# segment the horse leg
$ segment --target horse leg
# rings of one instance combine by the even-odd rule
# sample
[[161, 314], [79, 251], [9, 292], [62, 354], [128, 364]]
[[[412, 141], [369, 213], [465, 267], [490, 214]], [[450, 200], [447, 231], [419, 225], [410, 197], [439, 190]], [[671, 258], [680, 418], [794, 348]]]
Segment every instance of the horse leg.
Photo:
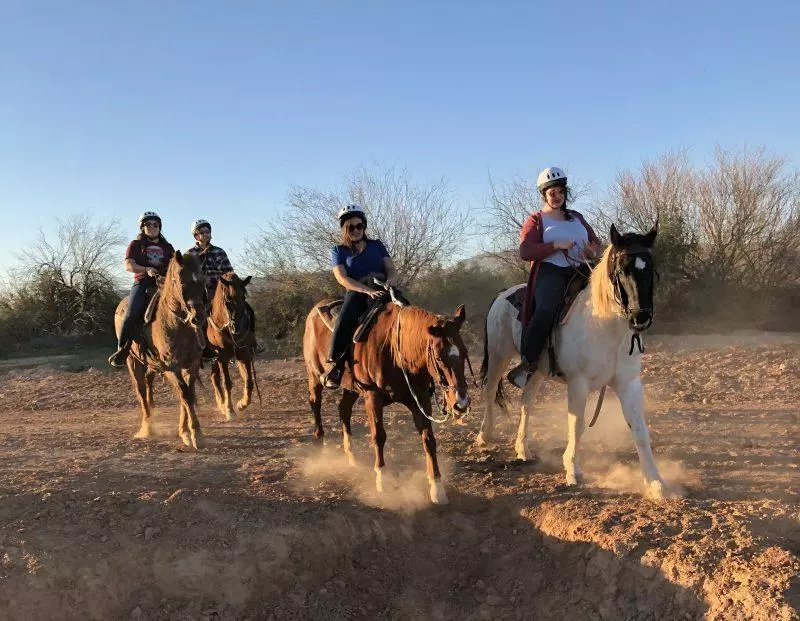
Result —
[[236, 416], [236, 412], [233, 407], [232, 402], [232, 382], [229, 370], [229, 365], [227, 361], [220, 360], [223, 378], [225, 417], [227, 421], [232, 421]]
[[486, 445], [492, 443], [494, 439], [495, 413], [497, 395], [498, 389], [503, 378], [503, 374], [508, 365], [510, 358], [500, 356], [499, 354], [490, 354], [489, 359], [485, 382], [482, 390], [485, 407], [484, 415], [479, 432], [476, 438], [475, 443], [480, 446]]
[[193, 371], [184, 371], [184, 381], [187, 385], [188, 390], [188, 394], [186, 410], [192, 444], [195, 449], [203, 448], [205, 441], [196, 412], [196, 391], [195, 386], [198, 374], [198, 370]]
[[[426, 458], [426, 472], [430, 487], [429, 493], [432, 503], [437, 504], [446, 504], [449, 502], [442, 482], [441, 474], [439, 469], [436, 449], [437, 445], [433, 431], [431, 421], [422, 414], [416, 406], [412, 411], [415, 425], [422, 441], [424, 451]], [[426, 399], [421, 402], [428, 415], [431, 413], [430, 400]]]
[[659, 500], [664, 497], [665, 486], [654, 460], [651, 448], [648, 429], [643, 416], [644, 404], [643, 388], [640, 377], [636, 377], [627, 381], [615, 383], [613, 387], [619, 398], [625, 418], [631, 430], [636, 447], [648, 494], [653, 498]]
[[309, 398], [309, 402], [314, 420], [315, 428], [313, 434], [314, 442], [321, 447], [323, 443], [324, 435], [321, 414], [323, 387], [313, 373], [308, 373]]
[[375, 452], [375, 458], [374, 469], [376, 473], [376, 488], [378, 492], [384, 492], [383, 477], [383, 469], [385, 465], [384, 456], [384, 447], [386, 439], [386, 434], [383, 423], [383, 412], [384, 404], [382, 399], [379, 394], [373, 391], [370, 391], [365, 394], [365, 405]]
[[578, 452], [578, 446], [585, 427], [585, 408], [588, 395], [588, 383], [582, 378], [576, 378], [568, 383], [568, 442], [562, 458], [566, 473], [566, 484], [572, 486], [583, 482], [583, 474], [579, 465]]
[[155, 373], [151, 372], [145, 372], [146, 388], [146, 394], [148, 405], [152, 413], [155, 407], [153, 394], [154, 396], [153, 384], [155, 376]]
[[173, 372], [169, 372], [167, 376], [176, 388], [180, 402], [179, 435], [185, 445], [192, 446], [197, 449], [201, 447], [203, 443], [202, 434], [200, 430], [200, 426], [194, 410], [194, 386], [195, 378], [194, 374], [189, 374], [189, 384], [181, 373]]
[[254, 362], [251, 358], [246, 360], [237, 360], [237, 364], [242, 381], [244, 386], [242, 398], [236, 403], [236, 409], [241, 412], [250, 405], [254, 383]]
[[222, 383], [222, 363], [218, 361], [212, 365], [211, 374], [211, 380], [214, 392], [216, 405], [219, 412], [228, 420], [227, 411], [224, 402], [224, 395]]
[[529, 461], [532, 455], [529, 445], [530, 440], [529, 435], [529, 421], [533, 413], [533, 407], [536, 397], [545, 378], [544, 374], [537, 372], [528, 380], [522, 395], [519, 424], [515, 444], [515, 450], [517, 459], [524, 461]]
[[342, 426], [343, 448], [346, 455], [351, 466], [356, 466], [356, 461], [354, 455], [351, 449], [351, 440], [352, 436], [351, 429], [351, 423], [352, 409], [358, 397], [358, 393], [353, 391], [344, 390], [338, 406], [340, 419]]
[[150, 406], [151, 402], [150, 395], [148, 395], [148, 383], [145, 377], [146, 370], [142, 364], [130, 355], [127, 360], [127, 364], [134, 389], [141, 408], [142, 417], [139, 431], [133, 437], [137, 439], [145, 439], [150, 437], [151, 433], [150, 428], [151, 410]]

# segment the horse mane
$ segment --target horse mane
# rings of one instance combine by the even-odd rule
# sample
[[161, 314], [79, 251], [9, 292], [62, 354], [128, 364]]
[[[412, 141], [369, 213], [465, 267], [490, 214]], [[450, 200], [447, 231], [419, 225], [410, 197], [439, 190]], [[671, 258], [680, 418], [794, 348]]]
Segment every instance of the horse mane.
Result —
[[400, 327], [399, 334], [395, 325], [391, 326], [390, 341], [395, 365], [399, 368], [404, 366], [414, 373], [427, 366], [427, 346], [430, 335], [428, 328], [436, 324], [440, 318], [436, 315], [417, 306], [409, 306], [397, 309], [396, 321], [400, 321]]
[[200, 273], [200, 262], [196, 255], [189, 253], [182, 254], [183, 260], [183, 265], [179, 264], [174, 255], [170, 259], [161, 293], [162, 300], [166, 302], [180, 296], [181, 283], [180, 272], [184, 267], [196, 272]]
[[601, 259], [597, 266], [593, 269], [590, 280], [590, 295], [592, 306], [592, 311], [594, 316], [604, 319], [612, 318], [618, 314], [617, 304], [615, 299], [612, 281], [609, 274], [610, 262], [610, 255], [614, 246], [609, 245], [605, 250]]

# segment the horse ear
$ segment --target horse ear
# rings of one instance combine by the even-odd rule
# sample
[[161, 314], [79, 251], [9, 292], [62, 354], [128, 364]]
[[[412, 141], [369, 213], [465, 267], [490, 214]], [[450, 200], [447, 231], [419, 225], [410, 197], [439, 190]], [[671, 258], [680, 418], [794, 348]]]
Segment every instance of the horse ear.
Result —
[[462, 303], [457, 309], [454, 316], [455, 318], [455, 325], [459, 330], [466, 318], [465, 306]]
[[252, 277], [253, 276], [249, 275], [242, 281], [242, 284], [246, 287], [251, 281]]
[[652, 247], [654, 243], [657, 236], [658, 230], [658, 216], [653, 226], [650, 231], [646, 234], [645, 239], [645, 246]]
[[177, 263], [182, 266], [184, 263], [184, 258], [180, 250], [175, 250], [174, 258]]
[[610, 229], [610, 238], [612, 245], [617, 246], [623, 246], [623, 239], [617, 230], [614, 224], [612, 222]]
[[221, 275], [220, 274], [220, 279], [224, 281], [225, 283], [230, 284], [232, 279], [229, 273], [225, 273]]

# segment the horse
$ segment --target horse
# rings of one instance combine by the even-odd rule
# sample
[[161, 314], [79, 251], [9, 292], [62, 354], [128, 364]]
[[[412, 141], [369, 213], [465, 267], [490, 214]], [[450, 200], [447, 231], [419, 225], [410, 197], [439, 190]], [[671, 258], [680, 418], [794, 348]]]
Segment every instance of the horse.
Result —
[[[195, 384], [201, 364], [201, 355], [206, 342], [203, 332], [206, 316], [203, 300], [204, 282], [200, 259], [193, 255], [176, 251], [169, 263], [166, 275], [160, 288], [160, 296], [152, 322], [144, 328], [144, 343], [134, 342], [127, 360], [129, 374], [142, 411], [141, 427], [134, 437], [144, 439], [151, 436], [150, 421], [153, 408], [153, 380], [156, 373], [163, 373], [174, 386], [180, 400], [179, 436], [186, 445], [197, 449], [203, 446], [204, 440], [195, 410]], [[128, 301], [126, 296], [117, 306], [115, 314], [115, 331], [119, 335]]]
[[[563, 325], [554, 328], [556, 360], [567, 386], [568, 400], [568, 442], [563, 457], [567, 485], [577, 485], [583, 478], [578, 456], [578, 446], [584, 430], [584, 415], [588, 392], [609, 386], [618, 394], [626, 421], [631, 430], [649, 495], [657, 500], [664, 496], [664, 484], [653, 458], [648, 431], [643, 415], [643, 388], [641, 380], [641, 343], [634, 352], [634, 341], [651, 325], [653, 318], [653, 297], [657, 274], [652, 253], [658, 229], [658, 221], [646, 235], [634, 233], [620, 234], [612, 224], [610, 231], [610, 244], [590, 276], [588, 287], [580, 292]], [[510, 360], [519, 352], [522, 328], [517, 311], [506, 298], [522, 285], [515, 285], [495, 298], [487, 314], [482, 369], [485, 414], [475, 443], [483, 445], [493, 442], [494, 405], [503, 405], [502, 378]], [[518, 459], [525, 461], [529, 459], [528, 424], [534, 399], [548, 372], [548, 357], [545, 352], [540, 358], [538, 367], [524, 388], [515, 450]]]
[[[255, 338], [246, 304], [246, 288], [251, 280], [249, 276], [242, 280], [232, 271], [221, 276], [211, 302], [206, 335], [210, 344], [216, 348], [218, 354], [217, 361], [213, 364], [211, 377], [218, 409], [228, 422], [234, 419], [237, 411], [242, 412], [250, 403], [255, 380], [254, 357]], [[235, 358], [244, 386], [243, 396], [233, 408], [231, 390], [232, 384], [228, 364]]]
[[[374, 449], [374, 464], [377, 491], [383, 492], [384, 448], [386, 437], [383, 421], [383, 408], [392, 403], [401, 403], [411, 411], [416, 429], [422, 441], [431, 501], [435, 504], [446, 504], [448, 500], [441, 479], [432, 424], [432, 410], [431, 395], [435, 395], [434, 380], [445, 388], [445, 408], [461, 414], [467, 411], [470, 403], [464, 371], [468, 354], [459, 332], [466, 316], [464, 306], [460, 305], [453, 316], [437, 315], [415, 306], [400, 306], [393, 303], [385, 306], [375, 319], [366, 337], [355, 343], [352, 349], [352, 363], [345, 372], [341, 384], [343, 391], [338, 407], [343, 437], [343, 448], [351, 464], [355, 466], [351, 438], [351, 420], [352, 408], [359, 395], [363, 395]], [[308, 377], [309, 401], [315, 423], [314, 438], [317, 444], [322, 445], [324, 433], [321, 416], [323, 387], [319, 377], [325, 371], [331, 336], [331, 318], [326, 307], [333, 300], [323, 300], [314, 306], [306, 318], [303, 351]]]

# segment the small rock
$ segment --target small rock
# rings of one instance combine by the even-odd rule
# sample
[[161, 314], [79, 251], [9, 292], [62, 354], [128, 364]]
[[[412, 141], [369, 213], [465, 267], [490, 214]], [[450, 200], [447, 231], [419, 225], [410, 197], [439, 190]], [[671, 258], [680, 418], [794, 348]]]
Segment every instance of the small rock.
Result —
[[130, 618], [135, 620], [142, 619], [143, 615], [141, 608], [137, 606], [137, 607], [132, 610], [130, 614]]
[[498, 606], [502, 604], [503, 600], [502, 596], [496, 595], [487, 595], [486, 603], [491, 606]]
[[483, 580], [478, 580], [475, 585], [477, 589], [484, 589], [487, 587], [486, 586]]
[[101, 542], [106, 542], [108, 540], [108, 536], [107, 535], [103, 535], [100, 539]]
[[159, 528], [151, 527], [147, 527], [144, 532], [144, 537], [145, 541], [150, 541], [161, 532]]

